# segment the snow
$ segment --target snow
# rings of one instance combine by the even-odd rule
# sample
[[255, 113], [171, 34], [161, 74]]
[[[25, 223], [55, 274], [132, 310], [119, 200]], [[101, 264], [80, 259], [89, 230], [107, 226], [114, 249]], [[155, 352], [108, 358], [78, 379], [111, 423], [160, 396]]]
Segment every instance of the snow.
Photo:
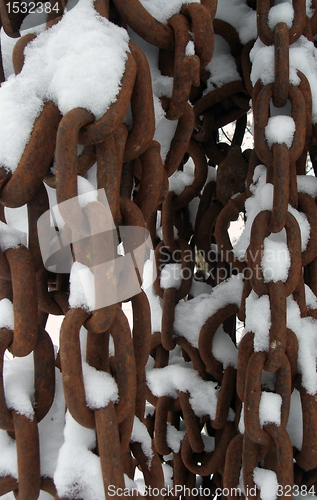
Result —
[[229, 304], [236, 304], [239, 308], [240, 304], [243, 286], [242, 274], [236, 276], [232, 276], [229, 280], [223, 282], [214, 288], [212, 295], [202, 294], [189, 301], [180, 301], [177, 305], [175, 311], [175, 317], [174, 328], [175, 334], [186, 338], [194, 347], [198, 347], [198, 339], [200, 331], [207, 319], [220, 309]]
[[34, 373], [33, 354], [23, 357], [16, 357], [12, 359], [4, 358], [4, 387], [6, 404], [9, 410], [15, 409], [19, 414], [24, 415], [31, 420], [34, 415], [33, 402], [34, 404]]
[[240, 433], [240, 434], [244, 434], [245, 430], [244, 421], [244, 404], [242, 401], [242, 406], [241, 410], [240, 417], [238, 425], [238, 429]]
[[174, 288], [178, 290], [180, 288], [182, 279], [182, 268], [181, 264], [168, 264], [166, 265], [165, 265], [161, 272], [160, 282], [161, 288], [166, 289], [170, 288]]
[[206, 295], [210, 295], [212, 292], [213, 291], [211, 286], [204, 282], [202, 282], [196, 281], [194, 278], [189, 294], [193, 297], [197, 297], [203, 294]]
[[262, 500], [275, 500], [277, 496], [278, 488], [278, 483], [276, 474], [273, 470], [258, 468], [260, 467], [255, 467], [253, 473], [253, 478], [256, 485], [260, 491], [260, 496]]
[[305, 290], [305, 296], [306, 304], [308, 308], [317, 309], [317, 298], [310, 288], [307, 284], [304, 284]]
[[5, 218], [8, 226], [17, 230], [25, 234], [21, 235], [23, 241], [28, 243], [28, 234], [29, 230], [28, 225], [28, 215], [27, 204], [20, 207], [14, 208], [5, 207], [4, 212], [5, 210]]
[[141, 444], [141, 447], [144, 454], [148, 459], [148, 466], [150, 467], [152, 459], [154, 455], [152, 448], [152, 443], [151, 438], [145, 425], [141, 422], [137, 416], [135, 416], [134, 419], [133, 427], [130, 439], [130, 442], [137, 442]]
[[173, 468], [169, 465], [163, 462], [162, 467], [164, 479], [164, 484], [167, 486], [173, 487], [173, 472], [174, 474]]
[[169, 191], [173, 191], [177, 195], [181, 194], [185, 188], [185, 187], [193, 184], [195, 176], [195, 165], [191, 157], [190, 157], [183, 167], [183, 171], [177, 170], [168, 178], [169, 184]]
[[273, 32], [275, 26], [280, 22], [286, 23], [289, 29], [292, 27], [294, 16], [294, 9], [291, 4], [287, 2], [283, 2], [270, 8], [268, 18], [268, 24]]
[[236, 370], [237, 368], [238, 351], [233, 342], [230, 336], [223, 330], [221, 325], [217, 330], [214, 336], [212, 346], [212, 352], [215, 358], [223, 364], [224, 369], [229, 366], [233, 366]]
[[308, 193], [309, 194], [313, 197], [317, 197], [317, 178], [313, 176], [299, 175], [297, 177], [297, 186], [298, 192]]
[[269, 296], [265, 295], [258, 297], [256, 293], [252, 290], [246, 301], [246, 311], [245, 332], [249, 331], [254, 332], [254, 348], [255, 352], [260, 351], [269, 351], [269, 331], [271, 324], [271, 316]]
[[275, 424], [279, 427], [281, 420], [281, 412], [282, 398], [279, 394], [266, 392], [267, 391], [262, 391], [259, 409], [259, 413], [260, 425], [262, 426], [266, 424]]
[[159, 142], [161, 146], [160, 152], [163, 163], [165, 162], [168, 153], [170, 148], [171, 142], [173, 138], [178, 124], [178, 120], [169, 120], [164, 117], [160, 120], [155, 131], [154, 137], [153, 139]]
[[82, 263], [75, 261], [72, 266], [70, 277], [70, 287], [69, 304], [71, 308], [82, 308], [92, 312], [95, 308], [95, 299], [94, 276], [90, 269]]
[[20, 74], [16, 76], [12, 75], [2, 85], [0, 91], [0, 104], [1, 108], [0, 121], [0, 164], [9, 170], [14, 171], [20, 160], [25, 146], [29, 139], [35, 119], [41, 112], [44, 100], [51, 100], [56, 103], [63, 115], [74, 108], [81, 107], [93, 113], [97, 119], [101, 118], [109, 107], [117, 98], [128, 52], [128, 36], [125, 30], [96, 15], [92, 0], [80, 0], [76, 6], [65, 14], [60, 22], [51, 28], [40, 33], [37, 38], [28, 44], [25, 50], [25, 63]]
[[14, 330], [14, 320], [13, 305], [12, 303], [9, 299], [5, 298], [1, 300], [0, 301], [0, 328], [7, 328], [11, 330]]
[[288, 211], [294, 216], [298, 223], [300, 231], [301, 239], [301, 249], [303, 253], [306, 249], [310, 236], [310, 226], [306, 216], [304, 213], [298, 211], [289, 205], [288, 207]]
[[[312, 121], [314, 125], [317, 121], [317, 86], [316, 82], [317, 72], [316, 56], [317, 52], [313, 43], [309, 41], [303, 34], [296, 42], [290, 45], [289, 60], [290, 71], [289, 76], [290, 83], [296, 86], [299, 85], [300, 81], [297, 70], [301, 71], [307, 78], [309, 82], [312, 94]], [[274, 82], [274, 46], [265, 46], [258, 37], [250, 53], [250, 58], [252, 63], [251, 78], [252, 86], [260, 79], [264, 85]]]
[[231, 53], [230, 45], [219, 35], [214, 35], [214, 52], [211, 60], [205, 69], [211, 74], [207, 81], [207, 89], [203, 92], [206, 94], [218, 87], [231, 82], [241, 80], [241, 76], [238, 73], [235, 60]]
[[206, 453], [210, 453], [214, 451], [215, 447], [215, 438], [211, 436], [205, 435], [207, 434], [202, 434], [202, 438], [204, 445], [204, 450]]
[[246, 5], [246, 2], [241, 0], [222, 0], [217, 3], [216, 19], [220, 19], [229, 23], [237, 30], [240, 40], [243, 45], [249, 41], [257, 38], [256, 16], [256, 12]]
[[118, 389], [116, 382], [110, 374], [106, 372], [97, 370], [85, 362], [82, 363], [86, 400], [87, 404], [91, 410], [106, 407], [111, 400], [114, 403], [118, 402], [119, 398]]
[[178, 365], [170, 365], [163, 368], [148, 370], [146, 374], [147, 379], [147, 383], [151, 391], [156, 397], [167, 396], [177, 399], [178, 395], [177, 391], [188, 392], [190, 395], [189, 401], [194, 412], [199, 417], [210, 415], [211, 420], [215, 419], [217, 400], [217, 391], [215, 382], [202, 380], [198, 373], [193, 369]]
[[302, 447], [303, 431], [303, 419], [301, 401], [300, 394], [298, 390], [294, 389], [291, 395], [290, 411], [287, 425], [286, 429], [289, 436], [291, 440], [293, 446], [297, 448], [300, 451]]
[[83, 498], [86, 500], [105, 499], [104, 489], [100, 463], [100, 458], [92, 452], [96, 445], [96, 434], [94, 430], [88, 429], [83, 427], [76, 422], [67, 411], [66, 418], [66, 423], [64, 431], [64, 436], [65, 440], [59, 452], [56, 470], [54, 476], [54, 482], [56, 486], [59, 497], [74, 498]]
[[[252, 225], [255, 218], [261, 210], [272, 210], [273, 206], [273, 201], [274, 189], [272, 184], [266, 182], [266, 168], [263, 164], [255, 167], [252, 184], [250, 186], [251, 196], [245, 202], [245, 207], [246, 217], [244, 230], [234, 248], [234, 253], [237, 258], [243, 259], [250, 242], [250, 237]], [[284, 227], [281, 232], [272, 234], [268, 237], [267, 241], [275, 242], [276, 244], [266, 242], [267, 248], [279, 254], [284, 270], [280, 272], [285, 276], [288, 259], [285, 246], [286, 242], [286, 232]], [[299, 225], [301, 236], [302, 251], [306, 250], [310, 235], [310, 226], [304, 213], [299, 212], [290, 205], [288, 205], [288, 210], [296, 219]], [[265, 257], [263, 262], [270, 268], [269, 259]], [[274, 264], [274, 273], [278, 273], [277, 269], [277, 265]], [[268, 271], [269, 277], [272, 271]]]
[[285, 143], [288, 148], [290, 148], [292, 144], [295, 131], [295, 123], [293, 118], [288, 116], [279, 115], [279, 116], [270, 117], [267, 125], [265, 128], [265, 136], [268, 142], [270, 149], [274, 143], [281, 144]]
[[186, 432], [186, 431], [181, 430], [177, 430], [176, 427], [171, 424], [171, 423], [167, 422], [167, 432], [166, 441], [169, 448], [171, 448], [174, 453], [179, 453], [181, 444], [185, 436]]
[[288, 275], [288, 271], [291, 263], [289, 251], [286, 242], [277, 242], [265, 237], [264, 242], [264, 250], [262, 259], [261, 264], [263, 269], [264, 281], [269, 282], [271, 281], [276, 282], [280, 280], [284, 282], [287, 280]]
[[[48, 413], [41, 421], [38, 425], [40, 450], [40, 461], [41, 475], [47, 477], [53, 478], [56, 467], [59, 450], [63, 443], [63, 433], [65, 422], [65, 403], [62, 385], [62, 379], [60, 371], [56, 368], [55, 373], [56, 381], [54, 401]], [[5, 389], [6, 401], [9, 408], [15, 408], [17, 412], [24, 415], [28, 418], [32, 418], [34, 413], [32, 403], [34, 400], [34, 380], [33, 357], [34, 356], [30, 355], [25, 358], [15, 358], [12, 360], [5, 359], [5, 385]], [[17, 459], [16, 442], [9, 437], [6, 431], [0, 430], [0, 445], [1, 449], [0, 462], [0, 477], [10, 475], [17, 479], [18, 478], [17, 467]]]
[[142, 287], [146, 294], [150, 305], [151, 313], [151, 329], [152, 333], [161, 331], [162, 309], [162, 301], [160, 297], [154, 292], [153, 283], [153, 261], [147, 260], [144, 265], [143, 278], [143, 285]]
[[191, 39], [187, 44], [185, 50], [186, 57], [187, 56], [195, 55], [195, 48], [194, 43]]
[[98, 201], [98, 192], [95, 188], [88, 180], [81, 176], [77, 176], [78, 198], [79, 203], [81, 208], [83, 208], [88, 205], [88, 204], [93, 203]]
[[298, 351], [297, 366], [298, 372], [302, 374], [302, 385], [308, 393], [313, 395], [317, 393], [317, 375], [316, 371], [317, 349], [316, 335], [317, 321], [311, 317], [305, 317], [301, 318], [299, 307], [292, 297], [290, 295], [287, 299], [287, 327], [293, 330], [297, 337], [298, 341]]
[[162, 23], [167, 25], [169, 18], [175, 14], [178, 14], [183, 4], [196, 3], [200, 3], [200, 0], [140, 0], [140, 2], [147, 11], [156, 19]]
[[27, 244], [26, 234], [0, 221], [0, 243], [1, 251], [4, 252], [10, 248], [16, 248], [20, 245], [26, 246]]

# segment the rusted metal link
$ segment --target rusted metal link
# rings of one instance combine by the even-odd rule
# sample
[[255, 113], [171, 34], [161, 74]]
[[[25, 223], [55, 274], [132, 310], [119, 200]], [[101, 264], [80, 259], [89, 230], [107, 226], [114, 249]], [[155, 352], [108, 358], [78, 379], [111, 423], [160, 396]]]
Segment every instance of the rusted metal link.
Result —
[[175, 14], [168, 21], [174, 32], [175, 40], [174, 73], [173, 89], [169, 109], [167, 110], [166, 117], [171, 120], [176, 120], [181, 116], [187, 103], [192, 85], [199, 86], [200, 82], [200, 61], [197, 55], [186, 56], [186, 47], [190, 39], [190, 26], [188, 20], [181, 14]]
[[18, 461], [18, 475], [19, 479], [18, 494], [18, 498], [22, 500], [36, 500], [39, 496], [41, 480], [40, 475], [40, 465], [39, 442], [38, 431], [36, 419], [30, 419], [14, 410], [12, 410], [12, 415], [16, 440]]
[[[252, 225], [250, 243], [247, 253], [247, 257], [248, 265], [252, 271], [251, 281], [252, 287], [256, 293], [260, 296], [268, 293], [268, 285], [264, 282], [263, 273], [261, 266], [262, 253], [264, 238], [270, 235], [268, 226], [270, 215], [270, 211], [261, 211], [255, 218]], [[287, 235], [287, 243], [291, 258], [291, 265], [288, 273], [288, 277], [284, 285], [286, 297], [295, 290], [298, 282], [301, 269], [301, 255], [300, 232], [298, 224], [294, 216], [289, 211], [287, 215], [285, 227]]]
[[[263, 87], [258, 94], [254, 104], [254, 113], [255, 127], [254, 142], [256, 152], [261, 161], [269, 167], [273, 165], [273, 152], [269, 149], [265, 135], [265, 128], [268, 122], [269, 116], [269, 103], [274, 94], [274, 84], [268, 84]], [[305, 144], [306, 124], [306, 116], [302, 109], [306, 109], [304, 97], [300, 89], [290, 84], [288, 97], [292, 106], [292, 116], [296, 124], [296, 127], [291, 147], [289, 149], [289, 161], [292, 162], [297, 160], [302, 153]]]
[[[9, 263], [12, 278], [14, 321], [14, 335], [12, 344], [10, 346], [10, 352], [15, 356], [25, 356], [29, 354], [34, 350], [37, 340], [37, 305], [36, 296], [37, 298], [35, 272], [30, 253], [26, 247], [21, 245], [16, 248], [10, 248], [6, 250], [5, 255]], [[28, 290], [27, 294], [24, 292]]]
[[168, 413], [171, 407], [173, 402], [172, 398], [165, 396], [159, 398], [156, 405], [155, 424], [155, 447], [158, 453], [162, 455], [168, 455], [171, 451], [167, 444], [167, 429]]
[[194, 182], [190, 186], [186, 186], [183, 192], [179, 195], [173, 199], [173, 209], [178, 210], [189, 204], [191, 200], [199, 194], [201, 190], [205, 183], [207, 176], [207, 162], [203, 151], [199, 144], [192, 140], [189, 143], [187, 150], [188, 153], [193, 160], [195, 165], [195, 175]]
[[181, 13], [183, 14], [191, 20], [192, 30], [194, 34], [195, 46], [195, 50], [200, 59], [201, 68], [204, 68], [210, 62], [213, 53], [214, 43], [212, 17], [205, 6], [200, 4], [190, 3], [182, 6]]
[[[6, 404], [5, 397], [3, 381], [3, 377], [2, 375], [0, 386], [0, 428], [4, 430], [10, 431], [14, 431], [14, 426], [11, 413], [8, 409]], [[13, 338], [13, 333], [10, 329], [2, 328], [0, 330], [0, 365], [1, 373], [3, 373], [4, 357], [6, 350], [12, 342]]]
[[[138, 157], [146, 151], [150, 145], [155, 131], [155, 121], [153, 99], [151, 83], [151, 77], [148, 62], [143, 52], [137, 45], [130, 41], [129, 45], [133, 56], [137, 65], [137, 73], [133, 91], [131, 97], [131, 106], [133, 121], [133, 126], [126, 143], [124, 153], [124, 162], [130, 161]], [[146, 109], [146, 115], [144, 112]]]
[[246, 193], [242, 193], [235, 198], [230, 200], [226, 206], [219, 215], [216, 222], [215, 229], [215, 235], [218, 247], [222, 250], [226, 261], [241, 272], [242, 272], [245, 267], [245, 263], [235, 258], [232, 245], [228, 233], [228, 225], [231, 220], [244, 209], [244, 203], [247, 197]]
[[217, 381], [220, 383], [223, 377], [222, 370], [222, 364], [213, 357], [212, 350], [212, 344], [213, 338], [217, 330], [222, 323], [229, 317], [238, 312], [238, 307], [233, 304], [228, 304], [228, 305], [219, 310], [212, 316], [206, 321], [201, 330], [199, 336], [199, 349], [202, 359], [205, 363], [207, 372], [212, 374]]
[[29, 42], [30, 42], [36, 38], [36, 34], [31, 34], [29, 33], [20, 38], [15, 45], [13, 51], [12, 55], [12, 59], [14, 70], [16, 75], [20, 73], [22, 70], [24, 63], [25, 56], [24, 55], [24, 50]]
[[[8, 173], [8, 180], [1, 190], [0, 195], [0, 200], [3, 205], [13, 208], [19, 207], [29, 202], [36, 194], [45, 176], [49, 169], [54, 153], [56, 142], [56, 134], [61, 118], [60, 112], [56, 105], [52, 102], [45, 103], [41, 114], [35, 121], [30, 140], [27, 144], [17, 167], [11, 178]], [[43, 137], [47, 138], [43, 142]]]
[[149, 357], [150, 352], [151, 334], [151, 314], [148, 301], [144, 291], [143, 291], [132, 298], [133, 319], [133, 341], [136, 370], [136, 383], [137, 387], [136, 398], [136, 407], [135, 414], [142, 422], [144, 418], [146, 399], [146, 390], [145, 367]]
[[62, 324], [60, 334], [60, 358], [63, 377], [63, 386], [67, 407], [73, 418], [82, 426], [95, 429], [95, 420], [93, 411], [87, 407], [83, 378], [79, 337], [79, 330], [89, 315], [88, 312], [82, 309], [72, 309], [66, 314]]
[[[234, 432], [231, 423], [227, 422], [223, 429], [218, 431], [220, 438], [214, 451], [210, 453], [205, 452], [201, 454], [194, 455], [194, 454], [190, 446], [188, 435], [186, 435], [182, 444], [181, 451], [182, 460], [187, 468], [193, 473], [205, 476], [216, 473], [224, 465], [226, 450], [234, 435]], [[201, 465], [197, 464], [201, 462]]]
[[204, 450], [204, 444], [200, 432], [200, 427], [198, 419], [195, 415], [191, 407], [189, 400], [189, 394], [178, 390], [178, 392], [181, 408], [185, 422], [187, 434], [190, 446], [194, 453], [202, 453]]
[[301, 451], [295, 454], [296, 461], [300, 467], [306, 470], [313, 470], [317, 465], [317, 428], [316, 426], [317, 408], [315, 395], [310, 395], [302, 385], [300, 376], [297, 376], [296, 385], [300, 393], [303, 419], [303, 439]]
[[[270, 4], [269, 0], [260, 0], [257, 4], [257, 27], [259, 36], [262, 42], [267, 45], [274, 45], [274, 36], [272, 31], [268, 25], [268, 15], [270, 8]], [[294, 19], [291, 27], [289, 31], [289, 38], [290, 44], [294, 43], [303, 33], [305, 27], [306, 15], [306, 11], [304, 3], [300, 0], [293, 0], [294, 8]]]
[[147, 11], [138, 0], [114, 0], [115, 5], [122, 17], [137, 34], [150, 43], [167, 50], [174, 50], [174, 40], [173, 31], [170, 27], [165, 25], [158, 21], [150, 14]]
[[174, 330], [175, 309], [176, 301], [176, 288], [169, 288], [164, 290], [163, 297], [162, 328], [161, 332], [161, 336], [162, 344], [163, 348], [169, 351], [173, 350], [175, 346], [175, 342], [173, 338]]
[[237, 500], [237, 498], [240, 498], [240, 495], [234, 495], [235, 488], [237, 488], [239, 484], [241, 463], [242, 462], [243, 434], [237, 434], [232, 440], [229, 444], [227, 450], [224, 470], [223, 481], [224, 488], [228, 488], [229, 492], [228, 499], [231, 500]]
[[275, 62], [274, 88], [273, 101], [274, 106], [279, 107], [285, 106], [288, 97], [289, 89], [289, 34], [287, 24], [281, 22], [276, 24], [274, 31]]
[[236, 372], [235, 367], [229, 366], [224, 369], [223, 376], [221, 382], [221, 387], [218, 398], [216, 415], [214, 419], [211, 424], [214, 429], [222, 429], [224, 426], [228, 418], [228, 414], [231, 402], [236, 384]]
[[284, 356], [286, 345], [286, 300], [285, 287], [282, 281], [275, 282], [269, 282], [269, 296], [271, 308], [271, 318], [270, 339], [270, 343], [268, 357], [264, 367], [265, 370], [269, 372], [276, 372], [285, 362]]
[[264, 427], [265, 431], [273, 438], [276, 447], [277, 469], [277, 476], [278, 482], [283, 488], [281, 498], [287, 498], [286, 489], [287, 485], [293, 486], [293, 454], [292, 445], [288, 434], [286, 430], [283, 426], [277, 426], [273, 424], [266, 424]]
[[244, 416], [245, 432], [253, 442], [257, 444], [266, 445], [268, 440], [267, 434], [261, 427], [259, 419], [259, 406], [262, 393], [261, 388], [261, 379], [262, 373], [267, 356], [268, 355], [264, 352], [259, 351], [252, 354], [248, 362], [244, 395], [244, 402], [246, 410]]
[[289, 150], [285, 144], [274, 144], [272, 148], [274, 161], [274, 174], [273, 183], [274, 187], [273, 204], [272, 215], [269, 224], [269, 228], [270, 232], [275, 233], [280, 232], [285, 225], [288, 208], [289, 194], [289, 186], [290, 182], [289, 177]]

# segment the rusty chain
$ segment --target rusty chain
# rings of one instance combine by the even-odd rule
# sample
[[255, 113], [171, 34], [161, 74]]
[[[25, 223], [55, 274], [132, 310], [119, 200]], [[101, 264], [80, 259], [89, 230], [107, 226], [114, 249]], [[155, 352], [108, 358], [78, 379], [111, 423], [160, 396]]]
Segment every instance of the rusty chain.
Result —
[[[294, 61], [296, 49], [305, 60], [317, 34], [317, 1], [306, 9], [306, 1], [277, 2], [266, 0], [240, 0], [232, 16], [230, 2], [211, 0], [180, 3], [166, 19], [156, 17], [144, 0], [94, 0], [95, 16], [129, 34], [119, 92], [102, 117], [81, 106], [63, 112], [52, 98], [45, 98], [15, 169], [3, 162], [0, 169], [0, 343], [1, 347], [0, 438], [4, 459], [0, 460], [0, 496], [12, 491], [19, 500], [36, 500], [43, 490], [56, 500], [88, 500], [141, 494], [136, 485], [141, 475], [147, 498], [262, 497], [264, 484], [271, 486], [271, 498], [317, 492], [316, 336], [317, 332], [317, 189], [314, 176], [306, 175], [308, 154], [313, 164], [317, 138], [314, 83], [307, 66]], [[77, 284], [74, 273], [45, 268], [40, 241], [41, 219], [48, 231], [59, 225], [59, 237], [71, 244], [70, 264], [91, 269], [106, 258], [111, 262], [106, 274], [93, 270], [95, 302], [74, 300]], [[0, 4], [1, 26], [8, 37], [19, 37], [12, 54], [15, 77], [23, 77], [30, 47], [42, 34], [20, 32], [25, 14], [12, 15], [12, 2]], [[154, 248], [154, 266], [140, 254], [131, 264], [117, 252], [119, 242], [129, 256], [143, 240], [135, 228], [148, 231]], [[125, 297], [132, 305], [132, 332], [124, 311], [122, 294], [133, 269], [138, 284], [153, 274], [153, 284]], [[64, 316], [57, 353], [45, 328], [49, 315]], [[27, 206], [27, 236], [15, 228], [9, 215]], [[45, 33], [59, 26], [69, 13], [60, 0], [57, 18], [48, 14]], [[251, 108], [254, 116], [254, 149], [243, 146]], [[99, 194], [81, 203], [87, 185], [105, 193], [113, 224]], [[229, 225], [239, 218], [244, 220], [244, 233], [235, 245]], [[53, 192], [64, 224], [43, 217], [52, 206]], [[235, 129], [230, 145], [220, 138], [221, 129], [231, 123]], [[1, 60], [0, 77], [5, 82], [5, 71]], [[51, 249], [61, 250], [51, 237]]]

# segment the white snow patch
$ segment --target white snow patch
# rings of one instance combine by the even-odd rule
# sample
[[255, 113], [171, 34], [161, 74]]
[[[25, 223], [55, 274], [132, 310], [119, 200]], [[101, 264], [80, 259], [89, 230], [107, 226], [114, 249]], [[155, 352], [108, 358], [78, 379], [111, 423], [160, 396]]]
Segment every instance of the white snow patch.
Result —
[[2, 85], [0, 91], [0, 105], [1, 109], [0, 122], [0, 164], [9, 170], [14, 171], [19, 162], [26, 144], [29, 140], [35, 119], [41, 112], [44, 100], [51, 100], [56, 103], [63, 115], [74, 108], [81, 107], [93, 113], [96, 119], [101, 118], [112, 103], [116, 101], [127, 57], [129, 39], [126, 31], [96, 14], [92, 0], [80, 0], [78, 4], [64, 15], [60, 22], [51, 28], [40, 33], [37, 38], [28, 44], [25, 50], [25, 63], [19, 76], [12, 75]]
[[152, 16], [163, 24], [167, 24], [169, 18], [175, 14], [178, 14], [183, 4], [194, 3], [200, 3], [200, 0], [140, 0], [140, 2], [143, 6]]
[[275, 26], [280, 22], [285, 22], [290, 30], [293, 22], [294, 16], [294, 8], [289, 2], [284, 2], [277, 5], [272, 6], [269, 11], [268, 18], [268, 24], [273, 32]]
[[191, 368], [187, 368], [177, 365], [170, 365], [163, 368], [153, 369], [146, 372], [147, 383], [151, 391], [156, 397], [167, 396], [177, 399], [178, 395], [178, 390], [190, 393], [189, 401], [193, 410], [198, 417], [206, 415], [210, 415], [211, 420], [215, 419], [217, 400], [217, 391], [215, 382], [202, 380], [198, 373]]
[[161, 272], [160, 282], [161, 288], [166, 289], [170, 288], [174, 288], [178, 290], [180, 288], [182, 279], [182, 268], [181, 264], [177, 264], [173, 263], [175, 264], [169, 264], [165, 265]]
[[254, 332], [254, 351], [269, 351], [269, 331], [271, 324], [271, 314], [269, 296], [265, 295], [258, 297], [256, 293], [252, 290], [246, 301], [246, 313], [245, 332], [249, 331]]
[[200, 331], [207, 319], [220, 309], [229, 304], [235, 304], [240, 307], [241, 298], [243, 286], [242, 274], [238, 274], [223, 282], [214, 288], [212, 294], [202, 294], [189, 301], [180, 301], [177, 305], [175, 311], [175, 317], [174, 326], [175, 334], [186, 338], [194, 347], [198, 347], [198, 339]]
[[260, 425], [262, 426], [266, 424], [273, 424], [280, 425], [281, 417], [281, 409], [282, 399], [280, 395], [275, 393], [271, 393], [264, 391], [262, 391], [259, 409], [259, 413]]
[[141, 444], [142, 451], [148, 459], [148, 465], [150, 466], [154, 454], [152, 449], [152, 445], [151, 438], [145, 425], [135, 416], [134, 419], [133, 427], [131, 435], [130, 442], [137, 442]]
[[273, 470], [258, 468], [260, 467], [255, 467], [253, 473], [254, 482], [260, 491], [260, 496], [262, 500], [275, 500], [277, 496], [278, 488], [279, 484], [278, 483], [276, 474]]
[[215, 358], [223, 364], [224, 369], [228, 367], [228, 366], [232, 366], [237, 369], [238, 351], [231, 338], [223, 329], [221, 325], [217, 330], [214, 336], [212, 346], [212, 352]]
[[1, 300], [0, 301], [0, 328], [7, 328], [11, 330], [14, 330], [14, 318], [13, 305], [12, 303], [9, 299], [5, 298]]
[[70, 276], [70, 287], [69, 304], [71, 308], [82, 308], [92, 312], [95, 308], [95, 298], [94, 275], [88, 267], [81, 263], [76, 261], [72, 266]]
[[233, 26], [238, 32], [241, 43], [245, 44], [249, 41], [257, 38], [256, 12], [246, 5], [246, 3], [240, 0], [220, 0], [217, 4], [216, 18], [227, 22]]
[[205, 68], [210, 74], [210, 75], [207, 81], [207, 87], [204, 93], [204, 95], [215, 89], [228, 83], [241, 80], [241, 76], [238, 73], [235, 60], [231, 52], [230, 45], [219, 35], [215, 35], [214, 38], [215, 43], [213, 55], [211, 60]]
[[69, 498], [85, 498], [85, 500], [105, 499], [104, 489], [100, 462], [100, 458], [91, 451], [96, 445], [96, 434], [94, 430], [83, 427], [76, 422], [67, 411], [64, 433], [65, 441], [59, 452], [56, 470], [54, 476], [54, 481], [59, 496]]
[[82, 365], [86, 398], [87, 404], [92, 410], [105, 407], [112, 401], [114, 403], [118, 402], [119, 398], [117, 385], [114, 379], [109, 373], [97, 370], [84, 361]]
[[288, 275], [288, 271], [291, 263], [289, 251], [286, 242], [276, 242], [268, 237], [264, 239], [264, 250], [262, 259], [261, 263], [263, 270], [264, 281], [269, 282], [271, 281], [276, 282], [280, 280], [284, 282], [287, 280]]
[[265, 136], [267, 140], [270, 149], [274, 143], [281, 144], [285, 143], [288, 148], [290, 148], [292, 144], [295, 131], [295, 123], [293, 118], [288, 116], [278, 115], [279, 116], [270, 117], [267, 125], [265, 128]]
[[183, 167], [183, 171], [177, 169], [169, 178], [169, 191], [173, 191], [177, 195], [181, 194], [184, 191], [185, 187], [193, 184], [195, 176], [195, 165], [191, 157]]
[[186, 431], [181, 430], [177, 430], [176, 427], [171, 424], [171, 423], [167, 422], [167, 434], [166, 439], [167, 445], [171, 448], [174, 453], [179, 453], [181, 444], [185, 436], [186, 432]]
[[27, 244], [26, 234], [0, 221], [0, 243], [1, 251], [4, 252], [10, 248], [16, 248], [20, 245], [26, 246]]

